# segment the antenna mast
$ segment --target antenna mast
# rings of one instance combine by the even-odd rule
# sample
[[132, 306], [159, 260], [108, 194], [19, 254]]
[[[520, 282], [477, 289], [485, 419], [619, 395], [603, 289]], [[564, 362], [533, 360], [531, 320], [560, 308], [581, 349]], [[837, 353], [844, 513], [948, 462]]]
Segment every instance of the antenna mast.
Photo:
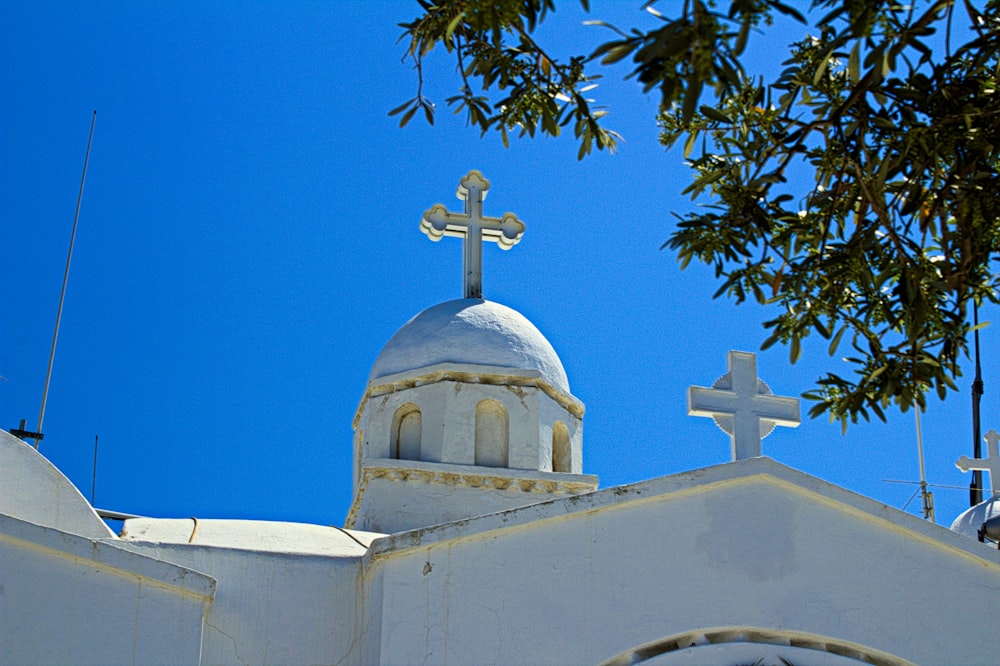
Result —
[[[44, 388], [37, 430], [35, 434], [41, 435], [54, 358], [67, 284], [81, 204], [96, 118], [96, 109], [93, 113], [78, 197], [67, 258], [51, 348]], [[38, 449], [40, 437], [36, 437], [34, 449]]]
[[[981, 458], [981, 453], [980, 399], [984, 391], [983, 381], [981, 374], [978, 317], [978, 305], [973, 299], [975, 364], [975, 375], [972, 385], [972, 392], [973, 446], [973, 458]], [[975, 506], [983, 501], [982, 492], [982, 472], [974, 469], [970, 483], [970, 506]]]
[[923, 505], [923, 518], [933, 523], [935, 522], [933, 499], [933, 493], [928, 490], [928, 485], [926, 479], [924, 459], [920, 413], [920, 408], [918, 404], [914, 410], [915, 414], [919, 464], [920, 480], [920, 489]]

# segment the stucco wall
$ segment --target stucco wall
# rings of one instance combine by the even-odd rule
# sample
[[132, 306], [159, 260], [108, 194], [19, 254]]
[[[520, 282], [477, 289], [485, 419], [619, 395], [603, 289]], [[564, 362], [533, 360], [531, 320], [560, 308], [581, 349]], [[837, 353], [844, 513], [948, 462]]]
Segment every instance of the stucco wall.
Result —
[[200, 664], [203, 619], [215, 585], [209, 577], [121, 550], [116, 544], [103, 543], [5, 517], [0, 519], [0, 617], [4, 623], [0, 636], [0, 664], [72, 664], [77, 665], [136, 664]]
[[363, 486], [348, 517], [348, 527], [385, 533], [392, 533], [466, 519], [565, 496], [591, 491], [597, 487], [597, 477], [582, 475], [394, 460], [371, 460], [365, 465]]
[[358, 636], [363, 632], [367, 604], [360, 588], [361, 570], [360, 558], [265, 552], [181, 544], [155, 544], [131, 542], [127, 547], [210, 574], [219, 581], [214, 602], [206, 618], [203, 654], [204, 664], [274, 665], [295, 664], [363, 665]]
[[[893, 654], [919, 663], [954, 664], [989, 663], [995, 659], [995, 641], [986, 640], [983, 628], [1000, 626], [996, 592], [1000, 584], [1000, 564], [988, 562], [953, 547], [956, 535], [913, 519], [915, 530], [767, 475], [685, 484], [669, 479], [528, 508], [480, 521], [496, 528], [463, 536], [460, 530], [446, 531], [452, 538], [415, 534], [397, 536], [398, 549], [387, 548], [375, 558], [383, 579], [382, 664], [537, 663], [598, 663], [647, 642], [700, 628], [735, 626], [775, 628], [826, 636]], [[832, 487], [800, 475], [819, 489]], [[885, 507], [894, 517], [911, 518]]]
[[394, 416], [403, 405], [413, 405], [422, 413], [421, 461], [471, 465], [475, 462], [475, 415], [477, 405], [486, 399], [500, 402], [508, 414], [509, 436], [508, 468], [551, 472], [551, 425], [558, 419], [568, 427], [574, 453], [572, 472], [580, 473], [582, 469], [582, 421], [536, 386], [521, 384], [504, 385], [505, 376], [486, 375], [475, 377], [480, 382], [437, 380], [415, 386], [404, 387], [366, 400], [359, 423], [365, 434], [361, 455], [364, 460], [389, 458]]

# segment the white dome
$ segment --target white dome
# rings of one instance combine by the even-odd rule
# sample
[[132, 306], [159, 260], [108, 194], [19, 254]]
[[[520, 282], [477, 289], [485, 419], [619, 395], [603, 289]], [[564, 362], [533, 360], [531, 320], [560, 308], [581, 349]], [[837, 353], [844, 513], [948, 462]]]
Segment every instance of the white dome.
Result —
[[978, 540], [978, 531], [987, 520], [1000, 515], [1000, 496], [994, 496], [989, 499], [967, 509], [956, 518], [950, 526], [950, 530]]
[[0, 513], [43, 526], [93, 539], [113, 538], [112, 532], [74, 485], [53, 464], [26, 442], [0, 429], [0, 466], [4, 479], [0, 487]]
[[520, 370], [538, 370], [543, 380], [559, 391], [569, 394], [568, 380], [562, 364], [551, 344], [527, 318], [509, 307], [480, 299], [459, 299], [438, 304], [421, 312], [404, 325], [385, 345], [375, 362], [369, 376], [369, 382], [391, 375], [445, 363], [495, 366]]

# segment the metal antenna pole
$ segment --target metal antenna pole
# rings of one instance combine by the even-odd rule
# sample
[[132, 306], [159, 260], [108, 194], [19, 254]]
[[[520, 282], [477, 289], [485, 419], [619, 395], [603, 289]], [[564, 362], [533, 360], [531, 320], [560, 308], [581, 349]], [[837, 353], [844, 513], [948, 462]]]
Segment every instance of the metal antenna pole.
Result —
[[92, 487], [91, 498], [91, 507], [95, 506], [96, 481], [97, 471], [98, 443], [98, 436], [96, 433], [95, 436], [94, 455], [93, 466]]
[[[41, 405], [37, 433], [42, 433], [42, 429], [56, 346], [65, 296], [68, 277], [75, 239], [83, 192], [96, 118], [96, 109], [93, 113], [78, 197], [65, 269], [51, 349]], [[36, 438], [34, 447], [37, 451], [40, 442]]]
[[[978, 321], [978, 304], [973, 300], [974, 327], [978, 327], [974, 331], [975, 375], [972, 385], [972, 408], [973, 430], [973, 458], [981, 458], [981, 445], [980, 402], [984, 389], [981, 373]], [[982, 472], [974, 469], [970, 483], [970, 506], [975, 506], [983, 501], [982, 492]]]
[[923, 507], [923, 517], [933, 523], [935, 521], [933, 501], [933, 495], [928, 489], [928, 485], [926, 481], [924, 458], [921, 427], [920, 412], [920, 406], [915, 406], [914, 413], [915, 411], [920, 475], [920, 489], [922, 497]]

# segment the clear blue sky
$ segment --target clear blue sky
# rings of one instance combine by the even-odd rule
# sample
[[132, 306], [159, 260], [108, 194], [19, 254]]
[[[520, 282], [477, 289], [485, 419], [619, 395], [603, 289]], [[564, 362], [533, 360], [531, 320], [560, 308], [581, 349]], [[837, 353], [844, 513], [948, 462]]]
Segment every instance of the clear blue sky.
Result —
[[[584, 468], [610, 486], [727, 462], [729, 441], [710, 420], [685, 416], [685, 387], [710, 384], [724, 372], [727, 350], [758, 350], [766, 310], [710, 298], [718, 286], [704, 266], [680, 271], [673, 256], [660, 248], [679, 213], [693, 205], [679, 194], [691, 178], [678, 153], [666, 154], [656, 141], [655, 100], [613, 70], [596, 93], [611, 106], [611, 126], [626, 135], [619, 155], [598, 154], [578, 163], [573, 139], [517, 141], [506, 151], [495, 136], [483, 138], [443, 107], [433, 128], [416, 119], [403, 131], [386, 112], [412, 96], [417, 80], [398, 43], [399, 24], [418, 13], [414, 2], [241, 2], [79, 3], [0, 0], [0, 314], [0, 427], [10, 429], [24, 417], [35, 428], [92, 109], [99, 112], [40, 450], [90, 496], [95, 435], [100, 435], [96, 504], [103, 508], [156, 516], [261, 518], [342, 525], [351, 496], [351, 424], [370, 366], [392, 333], [423, 308], [461, 295], [459, 241], [429, 242], [419, 229], [420, 214], [436, 202], [458, 208], [453, 192], [461, 175], [476, 167], [493, 183], [486, 214], [516, 213], [528, 226], [522, 243], [507, 253], [485, 247], [484, 295], [525, 313], [550, 340], [563, 359], [574, 394], [585, 403]], [[822, 418], [765, 439], [765, 455], [901, 509], [917, 486], [886, 483], [884, 479], [918, 480], [914, 415], [893, 413], [889, 424], [852, 427], [846, 435]], [[970, 366], [957, 393], [943, 404], [934, 398], [922, 421], [929, 482], [966, 488], [970, 479], [954, 467], [955, 458], [971, 454]], [[825, 370], [840, 367], [818, 339], [794, 367], [781, 346], [759, 354], [759, 373], [778, 395], [799, 394]], [[559, 49], [583, 53], [608, 37], [567, 0], [545, 28]], [[1000, 369], [997, 330], [984, 332], [984, 429], [1000, 427]], [[451, 62], [435, 53], [427, 93], [441, 105], [453, 89]], [[967, 505], [968, 491], [936, 488], [937, 521], [947, 523]], [[631, 3], [594, 2], [593, 17], [649, 22]], [[782, 56], [764, 49], [756, 62], [774, 65]], [[919, 497], [907, 509], [919, 514]]]

